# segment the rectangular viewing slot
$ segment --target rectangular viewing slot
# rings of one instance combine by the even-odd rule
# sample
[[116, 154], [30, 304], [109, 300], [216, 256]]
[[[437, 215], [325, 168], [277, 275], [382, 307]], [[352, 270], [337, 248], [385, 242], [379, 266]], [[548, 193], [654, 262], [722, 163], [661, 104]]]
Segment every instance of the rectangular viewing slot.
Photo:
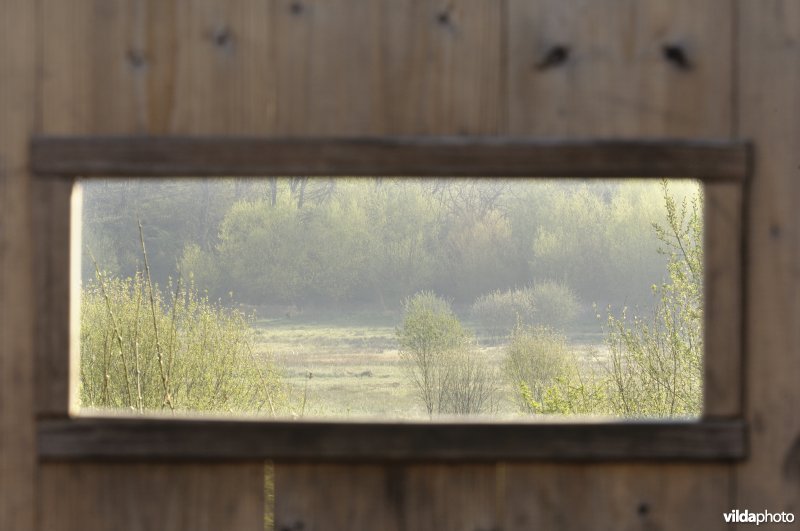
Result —
[[311, 177], [220, 179], [83, 179], [79, 184], [83, 190], [79, 402], [83, 416], [122, 412], [144, 415], [197, 412], [226, 415], [315, 420], [542, 422], [553, 419], [695, 419], [703, 413], [704, 297], [703, 189], [699, 182], [686, 179], [598, 179]]

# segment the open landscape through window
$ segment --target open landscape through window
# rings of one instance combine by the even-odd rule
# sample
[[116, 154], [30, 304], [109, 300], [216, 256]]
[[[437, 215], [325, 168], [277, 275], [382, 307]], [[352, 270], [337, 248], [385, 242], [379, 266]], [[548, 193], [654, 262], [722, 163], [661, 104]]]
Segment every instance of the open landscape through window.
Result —
[[83, 180], [80, 395], [82, 413], [121, 411], [140, 413], [196, 412], [262, 415], [266, 417], [405, 420], [485, 418], [539, 421], [555, 416], [697, 418], [702, 408], [703, 304], [702, 188], [693, 180], [610, 180], [339, 178], [292, 177], [255, 179]]

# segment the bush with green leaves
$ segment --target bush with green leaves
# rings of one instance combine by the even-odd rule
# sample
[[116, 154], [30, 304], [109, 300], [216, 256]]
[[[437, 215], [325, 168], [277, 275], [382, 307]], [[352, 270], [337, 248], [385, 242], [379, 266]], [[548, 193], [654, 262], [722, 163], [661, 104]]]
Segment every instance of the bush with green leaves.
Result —
[[534, 319], [534, 324], [558, 328], [562, 328], [574, 322], [581, 310], [581, 305], [573, 290], [563, 282], [547, 280], [534, 282], [530, 289], [535, 306]]
[[519, 289], [502, 291], [498, 290], [481, 296], [476, 299], [471, 308], [471, 313], [474, 319], [493, 337], [505, 336], [518, 323], [529, 325], [534, 324], [536, 317], [536, 303], [532, 288]]
[[431, 292], [420, 292], [405, 301], [403, 322], [396, 332], [400, 350], [400, 355], [408, 375], [429, 417], [435, 414], [476, 414], [491, 411], [496, 407], [498, 382], [495, 374], [483, 356], [477, 349], [471, 335], [462, 325], [448, 303]]
[[531, 412], [539, 412], [546, 391], [557, 379], [565, 375], [571, 355], [565, 337], [549, 328], [517, 325], [512, 332], [511, 340], [506, 348], [504, 363], [504, 371], [513, 388], [517, 391], [515, 396], [521, 409]]
[[659, 250], [667, 259], [667, 281], [652, 287], [658, 303], [649, 317], [608, 314], [607, 343], [610, 354], [609, 378], [611, 382], [609, 394], [612, 409], [620, 415], [640, 417], [649, 416], [698, 416], [702, 408], [703, 304], [703, 252], [702, 197], [699, 192], [693, 197], [677, 202], [664, 181], [662, 188], [667, 217], [666, 225], [654, 223], [653, 227], [662, 246]]
[[[597, 364], [566, 364], [547, 384], [538, 386], [520, 377], [514, 379], [518, 399], [530, 412], [569, 414], [607, 414], [625, 417], [691, 417], [699, 415], [702, 409], [703, 300], [702, 196], [698, 193], [679, 201], [671, 194], [667, 182], [662, 182], [662, 192], [666, 215], [666, 224], [654, 222], [653, 227], [667, 262], [667, 279], [653, 287], [655, 305], [650, 316], [632, 315], [625, 309], [619, 316], [609, 312], [606, 330], [607, 359], [596, 368]], [[539, 371], [550, 365], [546, 362], [536, 365]]]
[[493, 338], [505, 336], [518, 325], [531, 326], [548, 326], [561, 329], [575, 321], [581, 309], [580, 303], [576, 295], [565, 283], [547, 280], [534, 282], [531, 286], [520, 289], [502, 291], [497, 290], [477, 298], [470, 309], [473, 317]]
[[95, 280], [86, 284], [82, 291], [81, 316], [80, 398], [82, 407], [93, 409], [125, 409], [140, 413], [167, 410], [279, 414], [285, 410], [287, 401], [279, 372], [269, 360], [257, 357], [253, 351], [253, 337], [249, 318], [238, 311], [224, 308], [199, 295], [194, 288], [178, 282], [167, 286], [166, 294], [139, 272], [125, 280], [98, 273]]

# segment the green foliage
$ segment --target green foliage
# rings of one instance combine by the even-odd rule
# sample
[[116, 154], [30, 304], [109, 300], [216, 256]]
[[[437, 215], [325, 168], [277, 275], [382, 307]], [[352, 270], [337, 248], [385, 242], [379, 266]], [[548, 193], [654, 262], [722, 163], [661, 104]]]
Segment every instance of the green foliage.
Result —
[[475, 347], [471, 336], [463, 327], [446, 301], [429, 292], [421, 292], [406, 300], [403, 321], [397, 332], [401, 358], [405, 364], [408, 376], [417, 392], [429, 416], [436, 414], [471, 414], [487, 412], [496, 406], [497, 382], [493, 372]]
[[168, 409], [197, 411], [278, 413], [287, 405], [277, 368], [267, 359], [258, 359], [253, 352], [253, 338], [249, 319], [240, 312], [212, 304], [192, 287], [177, 283], [168, 285], [166, 294], [152, 284], [140, 273], [125, 279], [110, 277], [98, 272], [95, 280], [86, 284], [82, 291], [81, 312], [81, 374], [80, 395], [82, 407], [102, 409], [127, 409], [141, 413]]
[[494, 337], [506, 336], [516, 325], [533, 326], [548, 326], [560, 329], [574, 322], [580, 312], [581, 306], [574, 292], [564, 282], [548, 281], [539, 281], [528, 287], [503, 291], [497, 290], [477, 298], [471, 308], [471, 315]]
[[529, 325], [535, 324], [537, 307], [532, 288], [519, 289], [502, 291], [498, 290], [478, 297], [472, 306], [471, 311], [473, 317], [494, 337], [505, 336], [518, 323]]
[[665, 181], [662, 187], [667, 216], [666, 225], [654, 224], [655, 231], [662, 244], [660, 252], [668, 258], [668, 280], [652, 287], [658, 300], [651, 318], [608, 315], [607, 343], [610, 353], [610, 384], [609, 397], [613, 411], [625, 416], [695, 416], [700, 414], [702, 408], [703, 300], [703, 276], [702, 203], [699, 192], [695, 197], [678, 202], [671, 196]]
[[[530, 285], [536, 279], [563, 282], [585, 301], [605, 305], [652, 306], [647, 286], [661, 280], [666, 260], [656, 252], [656, 235], [641, 221], [642, 217], [663, 223], [667, 217], [657, 190], [652, 183], [629, 182], [591, 185], [577, 181], [563, 182], [446, 179], [331, 179], [298, 177], [255, 180], [158, 181], [142, 184], [131, 181], [99, 181], [85, 184], [84, 231], [101, 263], [117, 276], [132, 276], [141, 264], [132, 227], [137, 217], [148, 220], [146, 235], [151, 248], [151, 266], [154, 279], [163, 284], [176, 264], [213, 298], [234, 296], [237, 301], [254, 305], [279, 304], [338, 306], [343, 303], [369, 304], [390, 311], [402, 300], [421, 290], [433, 290], [459, 305], [469, 304], [482, 295]], [[678, 197], [691, 192], [693, 185], [674, 185]], [[84, 279], [91, 279], [90, 267], [84, 268]], [[560, 326], [556, 320], [537, 321]]]
[[[650, 308], [652, 299], [646, 287], [662, 279], [666, 261], [657, 253], [658, 239], [646, 220], [662, 224], [667, 222], [663, 199], [655, 183], [627, 181], [623, 184], [614, 183], [603, 186], [583, 184], [552, 184], [546, 189], [532, 189], [531, 194], [521, 198], [521, 204], [512, 210], [515, 226], [519, 227], [521, 241], [528, 237], [530, 274], [533, 278], [562, 280], [586, 301], [604, 306], [608, 305]], [[694, 193], [698, 185], [690, 182], [673, 184], [673, 192], [679, 198]], [[538, 212], [532, 221], [524, 212], [535, 207]]]
[[581, 364], [570, 357], [562, 339], [533, 340], [516, 332], [509, 349], [506, 365], [520, 402], [529, 412], [552, 414], [596, 414], [629, 417], [689, 417], [699, 415], [702, 408], [702, 390], [703, 316], [702, 295], [703, 291], [702, 200], [700, 194], [677, 201], [666, 183], [662, 182], [662, 194], [666, 223], [653, 222], [652, 228], [661, 244], [659, 252], [666, 257], [667, 280], [653, 286], [653, 294], [656, 301], [650, 317], [632, 316], [624, 309], [619, 317], [609, 312], [606, 331], [607, 358]]
[[539, 401], [525, 383], [521, 381], [519, 393], [522, 402], [531, 412], [541, 414], [574, 415], [611, 415], [607, 390], [608, 382], [603, 374], [598, 374], [591, 366], [583, 365], [576, 359], [574, 353], [570, 353], [564, 360], [563, 370], [561, 374], [552, 379], [541, 395]]
[[572, 323], [578, 316], [581, 308], [579, 300], [572, 289], [563, 282], [550, 281], [535, 281], [531, 289], [533, 299], [535, 303], [535, 324], [558, 328], [562, 328]]
[[517, 397], [520, 407], [531, 412], [539, 412], [547, 390], [552, 386], [556, 379], [565, 375], [570, 354], [565, 337], [548, 328], [518, 325], [513, 331], [510, 342], [506, 349], [504, 364], [504, 371], [513, 388], [518, 391]]

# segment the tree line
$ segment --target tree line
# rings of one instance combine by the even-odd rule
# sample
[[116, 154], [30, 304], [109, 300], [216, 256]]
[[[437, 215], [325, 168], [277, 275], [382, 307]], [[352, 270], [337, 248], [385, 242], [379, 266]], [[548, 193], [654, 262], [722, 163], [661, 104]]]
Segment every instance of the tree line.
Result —
[[[517, 181], [498, 179], [330, 179], [296, 178], [139, 181], [91, 181], [84, 193], [84, 279], [93, 277], [89, 249], [104, 271], [125, 278], [141, 269], [136, 220], [142, 220], [155, 282], [162, 285], [178, 273], [214, 299], [230, 300], [255, 305], [340, 306], [344, 304], [364, 304], [399, 311], [401, 301], [420, 291], [431, 291], [460, 307], [468, 307], [491, 294], [553, 284], [566, 286], [585, 309], [593, 304], [621, 306], [651, 305], [651, 286], [660, 283], [665, 273], [666, 258], [657, 252], [658, 242], [650, 221], [663, 223], [667, 216], [657, 182]], [[673, 193], [680, 198], [697, 190], [693, 183], [672, 184]]]

